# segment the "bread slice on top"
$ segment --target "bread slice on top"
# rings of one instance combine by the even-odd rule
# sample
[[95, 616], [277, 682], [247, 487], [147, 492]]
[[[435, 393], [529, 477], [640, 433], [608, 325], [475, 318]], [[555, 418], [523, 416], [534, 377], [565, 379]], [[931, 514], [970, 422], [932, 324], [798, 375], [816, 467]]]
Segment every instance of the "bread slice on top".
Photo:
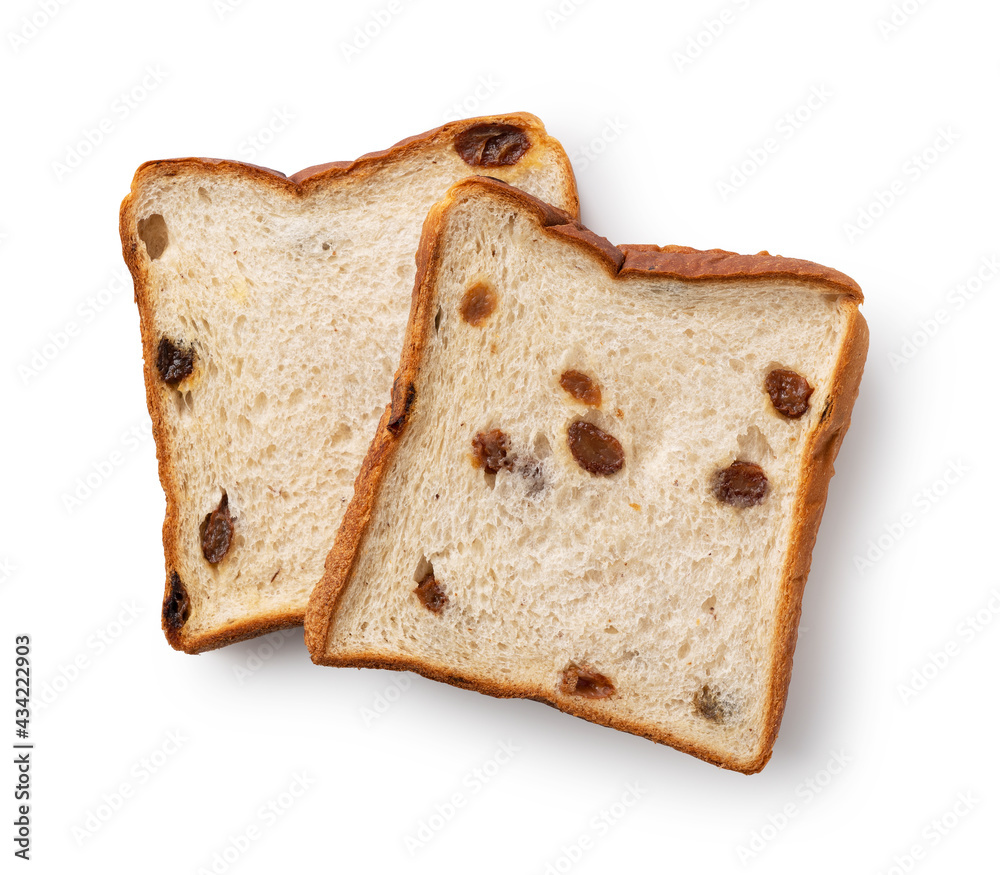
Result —
[[569, 713], [665, 743], [726, 768], [751, 773], [763, 768], [770, 755], [785, 702], [804, 584], [834, 462], [858, 391], [868, 341], [858, 284], [839, 272], [806, 261], [672, 247], [613, 246], [576, 223], [572, 217], [492, 179], [459, 182], [428, 217], [420, 247], [413, 305], [395, 385], [306, 619], [306, 641], [315, 663], [405, 669], [495, 696], [536, 698]]
[[501, 178], [576, 214], [578, 204], [572, 171], [564, 151], [533, 115], [517, 114], [458, 121], [354, 161], [313, 167], [291, 176], [242, 163], [192, 158], [142, 164], [121, 207], [120, 226], [124, 256], [133, 276], [141, 326], [146, 387], [166, 504], [163, 534], [166, 564], [163, 627], [171, 646], [194, 653], [302, 622], [309, 593], [319, 577], [390, 386], [404, 333], [415, 272], [414, 259], [427, 210], [459, 179], [481, 173]]

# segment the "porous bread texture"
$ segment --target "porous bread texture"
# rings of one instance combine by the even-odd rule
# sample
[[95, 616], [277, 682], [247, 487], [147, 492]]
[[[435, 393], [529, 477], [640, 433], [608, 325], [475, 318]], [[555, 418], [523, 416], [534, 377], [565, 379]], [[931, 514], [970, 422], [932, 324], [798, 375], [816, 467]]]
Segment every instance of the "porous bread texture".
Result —
[[[342, 531], [307, 616], [307, 639], [318, 663], [408, 668], [497, 695], [538, 697], [574, 714], [663, 741], [729, 768], [755, 772], [767, 762], [784, 700], [788, 667], [782, 649], [793, 645], [802, 582], [788, 579], [813, 544], [792, 544], [803, 515], [801, 486], [812, 463], [808, 450], [834, 393], [838, 368], [857, 329], [857, 300], [830, 285], [788, 277], [688, 281], [661, 277], [618, 276], [596, 252], [544, 230], [534, 213], [466, 185], [444, 215], [424, 286], [428, 296], [425, 325], [410, 324], [416, 350], [413, 410], [368, 503], [358, 491], [359, 547], [352, 553], [349, 532]], [[581, 419], [616, 437], [624, 451], [625, 467], [610, 476], [591, 475], [578, 464], [568, 448], [567, 428]], [[713, 494], [714, 476], [737, 459], [757, 463], [766, 471], [770, 490], [761, 505], [741, 509], [722, 503]], [[814, 390], [806, 415], [792, 420], [775, 411], [763, 383], [773, 368], [788, 368], [807, 377]], [[472, 440], [492, 428], [508, 434], [514, 465], [491, 476], [475, 463]], [[561, 692], [563, 672], [574, 664], [598, 672], [614, 683], [615, 695], [599, 700]], [[462, 295], [478, 282], [496, 289], [497, 309], [480, 328], [461, 317]], [[603, 398], [598, 409], [575, 400], [559, 384], [565, 370], [583, 371], [599, 384]], [[412, 590], [431, 571], [449, 601], [439, 614], [425, 608]], [[332, 619], [320, 615], [334, 604]]]
[[[405, 327], [415, 272], [414, 258], [426, 212], [457, 179], [487, 172], [576, 211], [575, 187], [566, 155], [533, 116], [518, 115], [456, 123], [388, 151], [295, 183], [247, 165], [190, 160], [158, 162], [140, 168], [122, 210], [122, 243], [134, 274], [142, 322], [148, 396], [168, 505], [164, 531], [168, 590], [175, 571], [187, 592], [190, 618], [179, 630], [164, 626], [173, 646], [194, 652], [302, 621], [310, 590], [318, 580], [391, 383]], [[471, 167], [455, 152], [454, 135], [474, 125], [495, 121], [518, 124], [533, 143], [514, 166]], [[221, 563], [211, 566], [202, 553], [200, 527], [226, 492], [235, 524], [232, 545]], [[156, 369], [157, 345], [162, 336], [195, 351], [195, 371], [175, 388], [164, 383]]]

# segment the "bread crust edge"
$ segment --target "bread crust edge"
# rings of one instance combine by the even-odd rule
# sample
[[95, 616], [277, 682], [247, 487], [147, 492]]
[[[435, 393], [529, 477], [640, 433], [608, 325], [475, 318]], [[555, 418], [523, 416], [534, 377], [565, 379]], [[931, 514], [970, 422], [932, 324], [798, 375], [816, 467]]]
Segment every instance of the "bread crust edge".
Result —
[[827, 403], [819, 425], [811, 435], [805, 453], [805, 468], [795, 502], [795, 516], [776, 618], [779, 626], [774, 635], [768, 700], [770, 704], [765, 716], [765, 731], [760, 769], [766, 764], [775, 743], [787, 699], [804, 591], [811, 565], [812, 555], [828, 496], [830, 482], [835, 472], [834, 464], [849, 427], [854, 405], [860, 390], [860, 385], [869, 345], [869, 327], [854, 301], [844, 301], [847, 323]]

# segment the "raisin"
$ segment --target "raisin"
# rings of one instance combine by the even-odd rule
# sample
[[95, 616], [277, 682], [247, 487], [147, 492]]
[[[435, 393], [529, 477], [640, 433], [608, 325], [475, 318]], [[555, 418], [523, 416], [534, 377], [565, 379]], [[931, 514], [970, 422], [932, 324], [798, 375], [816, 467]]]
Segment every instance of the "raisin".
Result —
[[729, 467], [716, 472], [713, 491], [717, 499], [738, 508], [747, 508], [761, 503], [768, 492], [768, 480], [762, 468], [758, 464], [742, 461], [735, 461]]
[[171, 629], [179, 629], [186, 623], [190, 613], [190, 602], [185, 588], [177, 572], [172, 571], [170, 581], [170, 589], [165, 598], [162, 607], [162, 615], [164, 624]]
[[599, 407], [602, 402], [602, 395], [600, 387], [591, 377], [579, 371], [573, 370], [567, 370], [560, 377], [560, 386], [573, 398], [589, 406]]
[[193, 372], [194, 366], [194, 348], [184, 348], [178, 346], [166, 336], [161, 336], [157, 351], [156, 367], [163, 381], [172, 386], [176, 386]]
[[476, 327], [481, 326], [493, 313], [497, 305], [497, 296], [495, 291], [484, 283], [479, 282], [470, 287], [463, 296], [460, 306], [461, 315], [465, 322]]
[[560, 691], [567, 695], [573, 695], [591, 699], [601, 699], [611, 697], [616, 691], [613, 682], [606, 676], [586, 666], [579, 666], [572, 663], [563, 670], [559, 686]]
[[765, 380], [765, 387], [776, 410], [788, 418], [795, 419], [801, 417], [807, 410], [813, 389], [805, 378], [796, 372], [785, 369], [775, 369], [768, 374]]
[[577, 463], [585, 470], [594, 475], [610, 475], [620, 470], [625, 462], [624, 450], [618, 440], [595, 425], [584, 421], [576, 421], [569, 426], [568, 433], [569, 448]]
[[466, 163], [471, 166], [493, 167], [514, 165], [530, 148], [531, 142], [525, 133], [517, 126], [506, 124], [491, 124], [487, 123], [470, 127], [458, 135], [455, 140], [455, 149]]
[[487, 474], [497, 474], [501, 469], [512, 470], [514, 459], [508, 454], [509, 446], [509, 440], [506, 434], [499, 429], [493, 429], [489, 431], [478, 433], [472, 442], [474, 454], [478, 465], [484, 468]]
[[434, 613], [440, 613], [448, 603], [448, 598], [439, 582], [438, 582], [431, 571], [423, 579], [413, 591], [424, 607]]
[[211, 564], [218, 564], [227, 554], [231, 545], [234, 529], [234, 520], [229, 511], [227, 492], [224, 492], [217, 508], [206, 516], [201, 527], [201, 544], [204, 557]]

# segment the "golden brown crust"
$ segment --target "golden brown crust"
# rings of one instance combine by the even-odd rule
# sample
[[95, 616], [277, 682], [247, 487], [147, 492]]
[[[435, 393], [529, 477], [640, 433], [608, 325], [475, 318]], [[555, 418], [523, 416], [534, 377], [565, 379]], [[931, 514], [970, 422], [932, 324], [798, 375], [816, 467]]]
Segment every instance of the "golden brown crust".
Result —
[[[314, 664], [338, 667], [371, 668], [414, 672], [430, 679], [498, 698], [521, 698], [533, 700], [587, 721], [648, 739], [696, 757], [714, 765], [747, 774], [758, 772], [767, 763], [767, 757], [743, 761], [718, 756], [718, 752], [688, 742], [667, 732], [660, 732], [645, 724], [620, 718], [602, 710], [599, 704], [588, 704], [591, 700], [560, 694], [556, 687], [548, 689], [512, 683], [500, 684], [487, 678], [478, 678], [460, 674], [446, 666], [402, 658], [388, 658], [370, 654], [358, 654], [343, 658], [324, 656], [317, 658], [310, 647]], [[309, 622], [307, 613], [306, 630], [309, 635]]]
[[834, 293], [845, 296], [857, 304], [863, 303], [862, 289], [854, 280], [838, 270], [804, 260], [773, 256], [766, 252], [748, 256], [719, 249], [701, 250], [675, 245], [627, 244], [616, 247], [562, 211], [541, 202], [500, 180], [488, 177], [465, 179], [452, 187], [447, 202], [458, 201], [465, 193], [490, 189], [494, 194], [535, 215], [547, 230], [600, 257], [612, 274], [622, 278], [643, 276], [698, 281], [765, 279], [796, 280], [824, 286]]
[[625, 261], [624, 253], [604, 238], [575, 222], [553, 225], [548, 228], [549, 232], [595, 252], [605, 263], [605, 267], [613, 274], [619, 273]]
[[164, 626], [164, 631], [169, 643], [176, 649], [191, 654], [197, 654], [271, 633], [279, 630], [301, 626], [303, 622], [303, 613], [297, 612], [274, 612], [258, 614], [203, 633], [196, 637], [174, 638], [173, 631]]
[[[157, 453], [159, 476], [166, 498], [163, 538], [166, 569], [165, 600], [170, 592], [172, 574], [177, 567], [179, 532], [178, 500], [172, 464], [173, 449], [165, 422], [166, 398], [154, 364], [159, 338], [155, 336], [146, 260], [140, 255], [135, 199], [145, 181], [155, 176], [173, 176], [185, 173], [206, 173], [230, 175], [272, 187], [292, 197], [302, 197], [323, 186], [347, 177], [376, 173], [389, 163], [404, 159], [419, 150], [448, 147], [457, 133], [475, 125], [497, 122], [519, 125], [529, 134], [533, 146], [543, 146], [545, 155], [560, 166], [566, 184], [562, 195], [573, 210], [572, 217], [578, 215], [579, 205], [572, 168], [561, 145], [547, 134], [540, 120], [527, 112], [461, 120], [403, 140], [388, 149], [367, 154], [352, 162], [332, 162], [307, 168], [289, 177], [273, 169], [231, 160], [193, 157], [145, 162], [135, 172], [130, 193], [123, 199], [120, 210], [119, 227], [124, 259], [132, 275], [140, 321], [147, 405], [151, 417]], [[198, 653], [302, 623], [303, 615], [277, 612], [257, 615], [209, 632], [185, 635], [185, 625], [175, 628], [165, 621], [161, 624], [171, 647], [190, 653]], [[470, 167], [469, 174], [475, 174], [477, 169]]]
[[615, 275], [622, 278], [645, 276], [690, 280], [721, 280], [778, 279], [800, 280], [821, 285], [860, 304], [865, 301], [860, 286], [848, 276], [833, 268], [796, 258], [784, 258], [764, 252], [753, 255], [742, 255], [722, 249], [695, 250], [688, 246], [657, 246], [650, 244], [630, 244], [615, 246], [561, 211], [539, 201], [498, 179], [478, 177], [453, 184], [447, 202], [457, 201], [467, 192], [475, 192], [488, 188], [518, 207], [534, 214], [547, 230], [600, 257]]
[[[435, 280], [441, 256], [442, 231], [449, 213], [465, 197], [487, 192], [536, 217], [542, 228], [597, 257], [611, 275], [624, 280], [639, 276], [660, 276], [693, 280], [793, 279], [839, 294], [848, 322], [830, 393], [830, 402], [809, 442], [781, 594], [769, 692], [770, 702], [759, 752], [749, 760], [737, 760], [634, 721], [608, 714], [600, 705], [559, 694], [556, 689], [544, 689], [460, 675], [443, 666], [417, 660], [362, 653], [340, 657], [328, 654], [329, 640], [385, 476], [404, 430], [393, 433], [387, 428], [396, 411], [387, 407], [358, 479], [335, 544], [327, 559], [325, 575], [312, 593], [306, 615], [306, 643], [315, 664], [408, 670], [451, 684], [501, 698], [530, 698], [590, 721], [639, 735], [725, 768], [749, 774], [761, 771], [771, 756], [787, 693], [802, 593], [836, 455], [850, 420], [850, 414], [858, 391], [868, 343], [867, 325], [857, 309], [863, 295], [855, 282], [840, 272], [813, 263], [767, 255], [742, 256], [720, 250], [701, 252], [685, 247], [632, 246], [616, 248], [561, 212], [498, 180], [482, 178], [458, 182], [426, 218], [418, 255], [412, 310], [395, 385], [416, 385], [432, 320]], [[413, 407], [419, 409], [419, 391]]]
[[794, 279], [825, 284], [838, 293], [847, 295], [859, 303], [863, 302], [862, 290], [855, 281], [839, 271], [807, 261], [773, 256], [766, 252], [750, 255], [743, 255], [718, 249], [703, 251], [677, 246], [660, 247], [639, 245], [624, 245], [620, 247], [625, 256], [621, 275], [654, 275], [689, 280], [714, 280], [722, 278], [737, 280], [775, 278]]
[[778, 732], [787, 697], [804, 589], [811, 563], [812, 552], [827, 499], [829, 483], [834, 473], [834, 463], [850, 423], [853, 406], [857, 397], [868, 349], [869, 335], [867, 324], [853, 301], [845, 300], [847, 326], [827, 402], [818, 425], [810, 436], [805, 455], [805, 466], [795, 504], [795, 515], [776, 618], [777, 628], [773, 637], [772, 667], [768, 697], [770, 708], [766, 715], [761, 768], [766, 764]]

